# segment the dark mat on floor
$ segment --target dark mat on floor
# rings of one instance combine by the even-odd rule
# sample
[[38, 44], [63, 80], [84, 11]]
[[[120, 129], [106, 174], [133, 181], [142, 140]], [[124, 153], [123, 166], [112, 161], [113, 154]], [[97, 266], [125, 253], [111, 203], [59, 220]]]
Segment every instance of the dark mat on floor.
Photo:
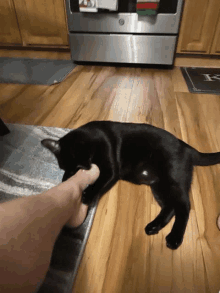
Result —
[[[70, 131], [69, 129], [65, 129], [48, 127], [41, 127], [13, 124], [6, 124], [11, 133], [0, 137], [0, 152], [1, 156], [0, 163], [0, 202], [2, 202], [24, 196], [29, 196], [40, 193], [49, 189], [58, 184], [62, 181], [63, 171], [59, 169], [56, 159], [48, 150], [42, 147], [41, 140], [47, 138], [51, 138], [58, 139]], [[59, 293], [67, 293], [71, 292], [73, 284], [87, 241], [90, 231], [98, 202], [98, 198], [95, 203], [89, 207], [88, 213], [86, 219], [83, 224], [76, 228], [71, 228], [65, 225], [55, 244], [53, 251], [50, 267], [43, 283], [37, 292], [40, 293], [48, 292]]]
[[210, 68], [190, 67], [182, 67], [181, 70], [187, 84], [188, 88], [191, 93], [215, 94], [219, 95], [220, 93], [220, 69], [218, 68]]
[[0, 83], [10, 83], [25, 84], [29, 84], [50, 85], [58, 83], [64, 80], [64, 78], [77, 66], [70, 60], [58, 60], [40, 59], [18, 58], [6, 58], [0, 57]]

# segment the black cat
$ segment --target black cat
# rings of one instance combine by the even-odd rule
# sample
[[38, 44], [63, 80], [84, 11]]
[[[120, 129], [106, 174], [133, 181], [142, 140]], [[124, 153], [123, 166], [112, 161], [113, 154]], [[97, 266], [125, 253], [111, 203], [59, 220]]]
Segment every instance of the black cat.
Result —
[[90, 204], [96, 196], [100, 196], [107, 192], [118, 180], [125, 180], [137, 184], [145, 184], [150, 186], [155, 198], [161, 207], [159, 215], [150, 223], [146, 226], [145, 230], [148, 235], [157, 234], [175, 215], [175, 221], [170, 233], [166, 238], [167, 246], [171, 249], [177, 249], [182, 242], [189, 216], [190, 208], [189, 195], [189, 191], [192, 179], [193, 166], [206, 166], [220, 163], [220, 152], [208, 154], [198, 152], [198, 151], [166, 131], [147, 124], [141, 124], [125, 123], [106, 121], [94, 121], [82, 126], [79, 128], [70, 132], [58, 141], [47, 139], [43, 140], [42, 144], [51, 151], [57, 158], [60, 168], [64, 170], [63, 182], [75, 174], [80, 168], [89, 170], [92, 163], [96, 164], [100, 170], [100, 176], [96, 182], [85, 190], [83, 197], [83, 203]]

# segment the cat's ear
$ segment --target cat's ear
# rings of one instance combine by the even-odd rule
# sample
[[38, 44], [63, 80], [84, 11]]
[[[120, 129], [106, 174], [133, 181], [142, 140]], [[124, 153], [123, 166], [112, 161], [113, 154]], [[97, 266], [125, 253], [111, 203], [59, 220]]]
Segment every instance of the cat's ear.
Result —
[[60, 141], [58, 141], [51, 139], [45, 139], [41, 141], [41, 144], [48, 149], [53, 153], [56, 155], [60, 153], [61, 148], [59, 142]]

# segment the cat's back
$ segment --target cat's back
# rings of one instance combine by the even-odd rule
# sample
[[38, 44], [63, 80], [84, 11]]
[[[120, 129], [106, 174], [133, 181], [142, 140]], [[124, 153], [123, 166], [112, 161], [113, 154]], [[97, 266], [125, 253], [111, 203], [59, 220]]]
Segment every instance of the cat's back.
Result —
[[[129, 138], [133, 138], [133, 140], [138, 137], [144, 139], [144, 137], [153, 139], [154, 140], [165, 140], [176, 141], [177, 139], [174, 135], [170, 133], [165, 130], [146, 123], [130, 123], [124, 122], [104, 121], [94, 121], [93, 125], [106, 131], [112, 132], [121, 137]], [[91, 124], [93, 123], [92, 121]]]
[[92, 121], [80, 127], [71, 133], [79, 133], [85, 137], [89, 138], [89, 140], [99, 140], [101, 141], [109, 139], [117, 144], [126, 144], [130, 143], [135, 144], [142, 144], [146, 142], [153, 144], [164, 144], [168, 145], [173, 144], [171, 145], [178, 143], [178, 139], [170, 133], [160, 128], [158, 128], [149, 124], [131, 123], [111, 121]]
[[122, 132], [124, 134], [129, 133], [127, 134], [134, 132], [134, 133], [146, 132], [153, 132], [157, 130], [157, 129], [163, 131], [163, 130], [153, 126], [149, 124], [139, 123], [129, 123], [125, 122], [109, 121], [93, 121], [86, 124], [79, 128], [83, 128], [87, 129], [91, 131], [94, 129], [95, 130], [102, 130], [106, 132], [110, 131], [113, 132], [118, 133]]

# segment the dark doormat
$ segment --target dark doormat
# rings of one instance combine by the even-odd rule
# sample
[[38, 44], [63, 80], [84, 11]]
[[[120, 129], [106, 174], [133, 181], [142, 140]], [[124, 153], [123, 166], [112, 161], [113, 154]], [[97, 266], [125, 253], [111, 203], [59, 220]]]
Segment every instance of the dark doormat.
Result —
[[6, 83], [29, 84], [50, 85], [61, 82], [76, 66], [71, 60], [32, 59], [26, 58], [6, 58], [0, 57], [0, 83]]
[[[41, 193], [58, 184], [62, 181], [63, 172], [59, 169], [58, 164], [54, 156], [46, 149], [41, 144], [41, 139], [50, 138], [58, 139], [70, 131], [69, 129], [46, 127], [41, 127], [13, 124], [6, 124], [10, 132], [4, 136], [0, 136], [0, 151], [1, 155], [0, 162], [0, 202], [2, 202], [25, 196], [29, 196]], [[45, 279], [36, 292], [41, 293], [47, 292], [60, 293], [72, 292], [72, 287], [89, 235], [98, 203], [97, 199], [89, 208], [87, 216], [83, 224], [75, 228], [64, 226], [55, 244], [51, 260], [50, 266]]]
[[215, 94], [219, 95], [220, 93], [220, 68], [210, 68], [190, 67], [182, 67], [181, 70], [187, 84], [188, 88], [191, 93]]

